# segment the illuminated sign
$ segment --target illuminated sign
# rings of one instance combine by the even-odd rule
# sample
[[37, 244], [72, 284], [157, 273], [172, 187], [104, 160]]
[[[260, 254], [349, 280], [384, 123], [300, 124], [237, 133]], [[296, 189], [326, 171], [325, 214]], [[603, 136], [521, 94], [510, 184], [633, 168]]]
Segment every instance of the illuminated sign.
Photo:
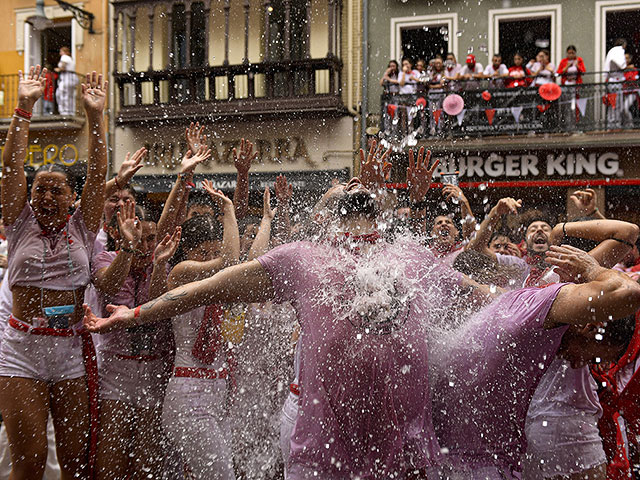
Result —
[[[68, 166], [75, 165], [79, 159], [78, 148], [73, 144], [69, 143], [64, 145], [49, 144], [43, 147], [39, 144], [29, 144], [28, 151], [25, 160], [25, 164], [34, 167], [38, 167], [42, 165], [59, 163]], [[4, 146], [1, 146], [0, 152], [4, 152]]]

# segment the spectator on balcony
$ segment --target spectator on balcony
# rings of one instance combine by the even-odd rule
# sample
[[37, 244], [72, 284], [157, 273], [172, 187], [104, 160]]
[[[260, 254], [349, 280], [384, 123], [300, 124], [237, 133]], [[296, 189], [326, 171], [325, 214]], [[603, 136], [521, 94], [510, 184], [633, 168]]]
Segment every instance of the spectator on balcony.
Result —
[[586, 72], [586, 68], [583, 59], [577, 56], [577, 48], [573, 45], [569, 45], [566, 50], [567, 56], [563, 59], [561, 61], [556, 72], [561, 76], [561, 85], [574, 85], [583, 83], [582, 74]]
[[45, 75], [45, 88], [43, 96], [43, 113], [50, 115], [55, 113], [55, 94], [57, 75], [53, 70], [52, 64], [47, 64], [46, 67], [47, 71]]
[[76, 110], [75, 105], [76, 89], [78, 82], [75, 70], [75, 63], [71, 56], [70, 48], [65, 46], [60, 48], [60, 59], [58, 66], [55, 70], [59, 76], [58, 84], [56, 92], [56, 98], [58, 105], [58, 110], [61, 115], [74, 115]]
[[459, 73], [461, 69], [461, 65], [457, 62], [455, 54], [451, 52], [449, 52], [446, 57], [445, 66], [444, 78], [447, 86], [447, 90], [453, 91], [457, 90], [459, 85], [456, 82]]
[[539, 51], [535, 59], [530, 60], [526, 67], [530, 72], [533, 77], [532, 86], [538, 86], [555, 82], [554, 76], [555, 74], [555, 67], [550, 61], [550, 54], [548, 50], [544, 49]]
[[383, 76], [380, 81], [380, 85], [384, 88], [384, 93], [393, 94], [397, 94], [399, 91], [398, 79], [399, 69], [398, 62], [394, 60], [390, 60], [387, 68]]
[[509, 71], [505, 64], [502, 63], [502, 58], [500, 54], [497, 53], [492, 56], [492, 63], [485, 68], [483, 73], [483, 77], [489, 80], [489, 88], [504, 88], [506, 78], [509, 77]]
[[528, 86], [530, 82], [530, 78], [529, 77], [530, 73], [527, 68], [523, 65], [524, 61], [524, 57], [519, 53], [515, 53], [513, 57], [513, 66], [508, 69], [509, 73], [509, 77], [505, 81], [505, 86], [508, 88], [515, 88]]
[[430, 92], [442, 92], [445, 81], [445, 71], [443, 59], [439, 54], [433, 59], [433, 69], [429, 78], [429, 88]]
[[414, 72], [419, 81], [417, 85], [417, 93], [422, 94], [426, 93], [428, 89], [429, 77], [426, 67], [426, 61], [423, 59], [418, 59], [416, 63]]
[[607, 92], [607, 96], [605, 97], [607, 109], [607, 128], [618, 128], [632, 123], [631, 113], [624, 108], [623, 89], [623, 83], [625, 80], [624, 71], [627, 66], [625, 54], [627, 43], [625, 39], [618, 39], [606, 55], [603, 71], [606, 72]]
[[625, 82], [623, 83], [624, 95], [624, 107], [625, 111], [628, 111], [632, 118], [637, 116], [637, 108], [635, 114], [632, 114], [632, 110], [639, 98], [637, 91], [640, 85], [639, 78], [640, 78], [639, 73], [633, 63], [633, 56], [629, 53], [625, 53], [625, 57], [627, 65], [626, 69], [624, 71]]
[[419, 83], [418, 72], [413, 69], [413, 62], [410, 58], [406, 57], [402, 61], [402, 70], [398, 76], [399, 90], [399, 94], [415, 94], [417, 91], [417, 84]]
[[472, 54], [468, 54], [466, 60], [466, 64], [462, 67], [458, 76], [458, 80], [464, 80], [462, 87], [467, 90], [471, 90], [478, 89], [480, 86], [479, 80], [483, 79], [483, 66], [479, 63], [476, 62], [476, 57]]

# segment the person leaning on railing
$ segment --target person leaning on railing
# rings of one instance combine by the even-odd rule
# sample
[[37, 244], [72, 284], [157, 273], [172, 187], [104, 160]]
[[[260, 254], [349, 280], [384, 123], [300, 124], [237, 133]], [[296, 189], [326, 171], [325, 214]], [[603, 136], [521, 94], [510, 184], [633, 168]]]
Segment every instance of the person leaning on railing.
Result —
[[384, 93], [395, 94], [399, 93], [399, 81], [398, 83], [399, 67], [398, 62], [394, 60], [390, 60], [387, 68], [384, 74], [380, 80], [380, 85], [384, 88]]
[[544, 49], [539, 51], [535, 59], [529, 61], [526, 67], [534, 78], [532, 82], [532, 86], [538, 86], [555, 82], [555, 67], [550, 61], [550, 54], [548, 50]]
[[561, 85], [574, 85], [583, 83], [582, 74], [586, 72], [586, 68], [583, 59], [576, 55], [577, 50], [574, 45], [569, 45], [566, 50], [567, 56], [563, 59], [561, 61], [556, 72], [561, 76]]
[[528, 69], [523, 65], [524, 61], [524, 57], [519, 53], [514, 53], [513, 60], [514, 65], [508, 69], [509, 75], [505, 82], [505, 88], [515, 88], [528, 86], [531, 80], [529, 77], [530, 73]]

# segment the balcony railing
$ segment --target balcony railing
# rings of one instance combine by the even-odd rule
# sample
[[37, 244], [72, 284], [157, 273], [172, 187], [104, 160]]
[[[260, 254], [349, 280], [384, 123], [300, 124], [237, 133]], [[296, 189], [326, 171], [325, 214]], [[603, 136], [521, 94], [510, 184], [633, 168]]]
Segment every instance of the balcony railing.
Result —
[[[400, 147], [415, 145], [421, 139], [472, 137], [503, 135], [524, 135], [536, 133], [564, 133], [606, 131], [626, 129], [640, 129], [640, 84], [637, 79], [616, 83], [586, 83], [570, 86], [559, 86], [562, 94], [556, 100], [548, 101], [541, 97], [538, 86], [515, 88], [481, 88], [465, 89], [461, 83], [456, 91], [433, 91], [409, 95], [385, 94], [381, 95], [381, 137], [391, 144]], [[444, 99], [451, 94], [461, 95], [465, 107], [458, 115], [449, 115], [443, 108]]]
[[342, 61], [334, 57], [321, 59], [311, 59], [296, 61], [216, 66], [114, 74], [114, 79], [118, 87], [118, 122], [123, 123], [149, 119], [164, 119], [181, 118], [185, 115], [234, 116], [261, 115], [326, 111], [340, 112], [344, 109], [340, 94]]
[[[46, 97], [39, 100], [34, 107], [33, 114], [33, 121], [41, 121], [64, 122], [70, 118], [75, 119], [79, 117], [84, 117], [81, 101], [81, 84], [84, 80], [83, 76], [74, 72], [65, 72], [49, 80], [53, 83], [47, 83]], [[0, 119], [9, 119], [13, 116], [18, 100], [18, 88], [19, 78], [17, 73], [8, 75], [0, 75]], [[60, 98], [60, 102], [56, 99], [58, 89], [65, 89], [65, 93]]]

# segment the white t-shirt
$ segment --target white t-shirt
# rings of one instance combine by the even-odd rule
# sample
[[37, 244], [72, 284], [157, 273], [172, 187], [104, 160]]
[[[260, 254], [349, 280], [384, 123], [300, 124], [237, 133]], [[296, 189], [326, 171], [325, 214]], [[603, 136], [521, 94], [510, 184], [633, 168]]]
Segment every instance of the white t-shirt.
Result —
[[405, 84], [399, 86], [399, 94], [415, 94], [417, 90], [417, 82], [412, 78], [415, 72], [413, 71], [407, 75], [405, 72], [400, 72], [398, 79], [400, 82], [404, 78]]
[[526, 279], [530, 273], [531, 267], [526, 261], [519, 257], [511, 255], [507, 255], [496, 253], [496, 259], [498, 264], [504, 266], [515, 267], [516, 273], [515, 277], [510, 279], [506, 288], [510, 290], [513, 290], [522, 288]]
[[75, 63], [73, 60], [71, 56], [64, 54], [66, 55], [62, 55], [60, 59], [58, 64], [58, 68], [65, 69], [63, 70], [71, 72], [75, 71]]
[[[508, 75], [509, 73], [508, 69], [505, 64], [500, 64], [497, 70], [494, 68], [493, 64], [489, 64], [484, 70], [483, 74], [486, 76], [492, 76], [497, 73], [499, 75]], [[504, 87], [504, 78], [491, 78], [490, 81], [490, 86], [496, 88], [500, 88]]]
[[[463, 65], [460, 71], [460, 76], [468, 75], [479, 74], [483, 73], [483, 67], [480, 63], [476, 63], [474, 68], [470, 68], [467, 64]], [[462, 86], [465, 89], [474, 89], [479, 88], [480, 83], [476, 80], [467, 80], [463, 81]]]
[[[531, 85], [537, 85], [537, 86], [554, 82], [555, 68], [552, 62], [547, 65], [550, 69], [545, 69], [540, 62], [531, 63], [531, 61], [527, 64], [526, 68], [530, 70], [531, 74], [534, 75], [535, 77]], [[535, 76], [535, 75], [542, 70], [541, 75]]]
[[607, 79], [608, 82], [620, 82], [624, 81], [624, 75], [623, 71], [627, 65], [625, 55], [625, 49], [621, 46], [616, 46], [609, 50], [606, 56], [603, 71], [608, 72]]

